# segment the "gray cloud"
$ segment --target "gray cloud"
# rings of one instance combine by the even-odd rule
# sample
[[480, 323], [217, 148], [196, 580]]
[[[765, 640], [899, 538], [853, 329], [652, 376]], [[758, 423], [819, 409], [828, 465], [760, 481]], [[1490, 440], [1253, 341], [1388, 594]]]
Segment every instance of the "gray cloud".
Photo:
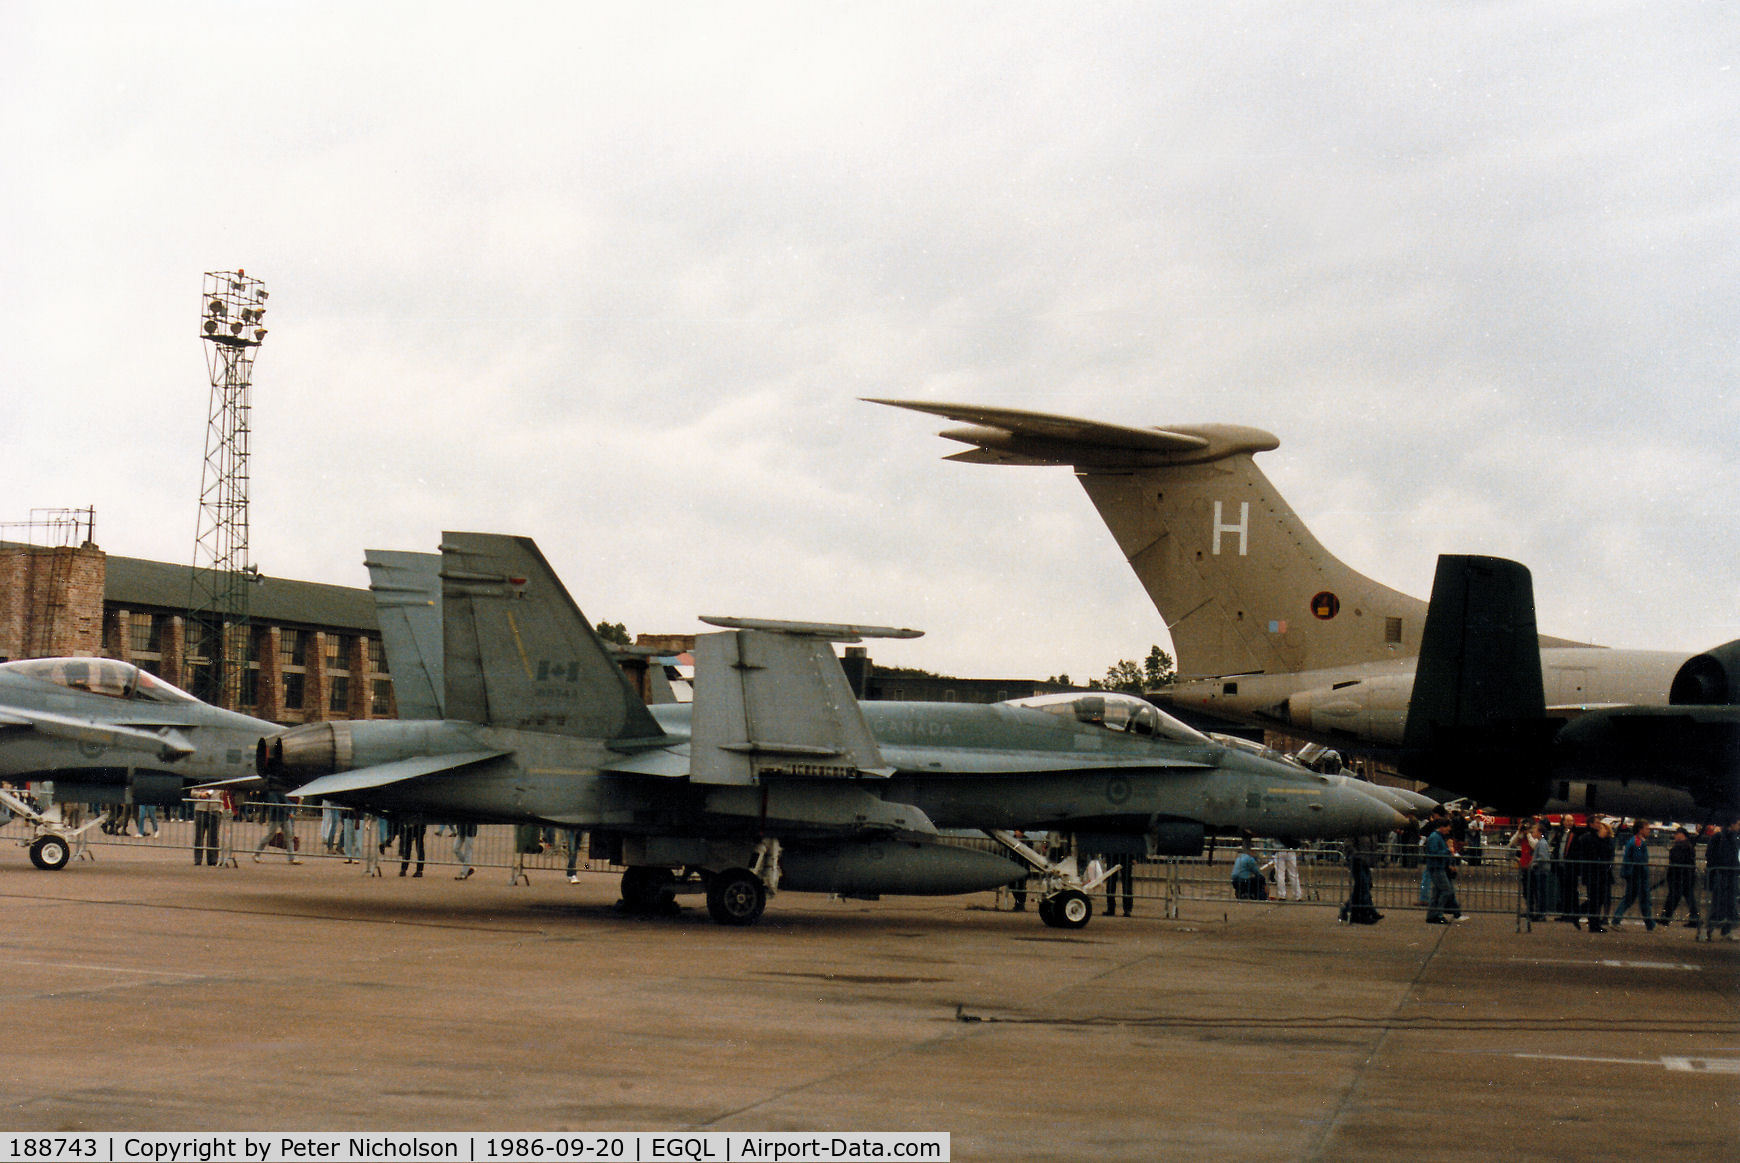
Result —
[[272, 287], [271, 333], [256, 373], [254, 555], [273, 573], [358, 584], [364, 545], [431, 547], [443, 527], [501, 528], [537, 536], [587, 612], [645, 629], [687, 629], [702, 611], [898, 622], [932, 631], [877, 656], [968, 673], [1089, 674], [1165, 638], [1155, 615], [1068, 473], [945, 465], [926, 421], [854, 402], [858, 395], [918, 395], [1071, 411], [1134, 424], [1218, 420], [1267, 426], [1284, 444], [1262, 461], [1328, 545], [1381, 580], [1423, 594], [1438, 551], [1509, 552], [1534, 566], [1545, 628], [1613, 644], [1699, 647], [1736, 636], [1739, 228], [1737, 22], [1722, 6], [1404, 5], [1184, 5], [664, 8], [652, 13], [590, 5], [85, 8], [16, 4], [0, 59], [0, 208], [16, 234], [0, 284], [2, 485], [14, 508], [94, 502], [109, 550], [175, 560], [190, 557], [207, 389], [195, 331], [199, 271], [243, 264]]

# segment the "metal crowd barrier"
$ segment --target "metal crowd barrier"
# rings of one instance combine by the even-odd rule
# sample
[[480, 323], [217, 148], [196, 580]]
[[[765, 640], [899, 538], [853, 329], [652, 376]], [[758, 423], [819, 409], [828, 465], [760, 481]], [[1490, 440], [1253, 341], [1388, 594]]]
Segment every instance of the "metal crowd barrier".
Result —
[[[418, 875], [442, 873], [463, 879], [486, 869], [507, 872], [511, 883], [529, 882], [531, 874], [622, 873], [623, 867], [588, 856], [585, 832], [560, 828], [501, 825], [478, 825], [467, 854], [460, 846], [459, 825], [434, 820], [423, 825], [421, 860], [417, 857], [415, 832], [407, 854], [404, 830], [390, 820], [337, 808], [259, 803], [219, 811], [216, 844], [196, 835], [196, 811], [192, 800], [180, 808], [127, 811], [77, 834], [72, 859], [98, 860], [102, 849], [117, 846], [188, 851], [196, 862], [236, 867], [249, 862], [323, 860], [356, 864], [363, 875]], [[1130, 880], [1116, 874], [1092, 895], [1096, 912], [1122, 911], [1127, 890], [1132, 911], [1160, 907], [1166, 917], [1177, 917], [1183, 904], [1343, 906], [1350, 898], [1351, 876], [1339, 844], [1306, 844], [1293, 849], [1262, 840], [1252, 847], [1263, 874], [1263, 897], [1251, 900], [1234, 888], [1230, 872], [1240, 849], [1222, 837], [1200, 856], [1130, 860], [1113, 854], [1100, 857], [1106, 865], [1130, 864]], [[1629, 883], [1621, 863], [1551, 861], [1545, 869], [1520, 872], [1514, 851], [1489, 845], [1452, 862], [1456, 914], [1510, 916], [1521, 933], [1548, 919], [1606, 926], [1625, 900]], [[1658, 917], [1673, 894], [1675, 909], [1669, 924], [1684, 925], [1696, 915], [1700, 939], [1712, 939], [1712, 922], [1720, 922], [1703, 864], [1674, 894], [1665, 844], [1652, 845], [1645, 898], [1626, 909], [1625, 925], [1643, 926], [1642, 904]], [[1371, 853], [1371, 903], [1379, 913], [1425, 911], [1429, 904], [1423, 856], [1417, 844], [1389, 843]], [[946, 842], [1001, 853], [1007, 850], [990, 838], [952, 835]], [[28, 840], [28, 826], [21, 822], [0, 822], [0, 842]], [[1002, 907], [1016, 907], [1022, 884], [1012, 876], [1012, 885], [997, 892]], [[1277, 853], [1293, 852], [1299, 878], [1281, 877]], [[280, 819], [288, 812], [293, 847], [286, 851]]]
[[[191, 800], [182, 807], [112, 814], [101, 826], [86, 829], [72, 840], [72, 860], [100, 860], [104, 849], [122, 847], [187, 851], [196, 863], [235, 867], [252, 862], [332, 861], [357, 864], [359, 873], [394, 876], [399, 870], [403, 833], [392, 820], [342, 809], [262, 803], [218, 810], [215, 841], [198, 834], [197, 810]], [[405, 862], [407, 875], [445, 873], [461, 879], [486, 869], [508, 871], [511, 881], [528, 881], [534, 871], [577, 876], [582, 872], [622, 872], [622, 867], [588, 857], [585, 833], [566, 829], [476, 825], [467, 861], [459, 851], [459, 826], [433, 820], [422, 827], [422, 859], [417, 858], [415, 833]], [[0, 843], [28, 841], [28, 826], [21, 821], [0, 822]], [[90, 819], [101, 811], [62, 804], [68, 822]], [[293, 847], [287, 852], [279, 820], [288, 812]]]

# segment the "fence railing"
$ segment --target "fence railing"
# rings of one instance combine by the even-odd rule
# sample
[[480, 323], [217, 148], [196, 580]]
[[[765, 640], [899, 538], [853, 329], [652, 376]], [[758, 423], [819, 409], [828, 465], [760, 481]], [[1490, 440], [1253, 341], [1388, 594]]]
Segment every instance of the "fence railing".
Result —
[[[483, 870], [504, 870], [514, 883], [541, 872], [578, 878], [581, 873], [621, 874], [623, 866], [589, 856], [585, 831], [550, 827], [499, 825], [471, 826], [437, 822], [409, 826], [339, 808], [262, 804], [202, 813], [190, 802], [181, 809], [137, 809], [79, 833], [73, 842], [73, 859], [96, 859], [109, 846], [188, 851], [195, 863], [238, 865], [259, 861], [332, 861], [357, 864], [359, 873], [382, 875], [446, 874], [462, 879]], [[1511, 916], [1520, 932], [1549, 919], [1605, 928], [1621, 910], [1625, 924], [1644, 924], [1672, 908], [1671, 924], [1700, 923], [1700, 936], [1736, 913], [1732, 887], [1714, 891], [1701, 866], [1689, 876], [1667, 865], [1664, 851], [1654, 851], [1646, 875], [1627, 875], [1621, 863], [1554, 861], [1523, 873], [1516, 868], [1514, 852], [1489, 846], [1477, 858], [1467, 851], [1446, 870], [1454, 899], [1438, 912]], [[1223, 904], [1229, 908], [1278, 903], [1338, 907], [1344, 919], [1361, 920], [1353, 900], [1354, 876], [1340, 844], [1309, 844], [1292, 849], [1266, 842], [1255, 847], [1261, 887], [1235, 882], [1231, 873], [1240, 849], [1221, 842], [1200, 856], [1129, 860], [1107, 855], [1105, 863], [1125, 866], [1093, 894], [1096, 912], [1150, 910], [1157, 906], [1173, 917], [1185, 903]], [[1380, 847], [1368, 860], [1369, 906], [1377, 912], [1431, 912], [1433, 884], [1418, 845], [1393, 844]], [[28, 843], [31, 829], [23, 821], [0, 822], [0, 842]], [[953, 844], [1004, 853], [994, 839], [967, 836], [947, 838]], [[998, 893], [1002, 905], [1014, 908], [1024, 895], [1014, 866], [1011, 885]]]

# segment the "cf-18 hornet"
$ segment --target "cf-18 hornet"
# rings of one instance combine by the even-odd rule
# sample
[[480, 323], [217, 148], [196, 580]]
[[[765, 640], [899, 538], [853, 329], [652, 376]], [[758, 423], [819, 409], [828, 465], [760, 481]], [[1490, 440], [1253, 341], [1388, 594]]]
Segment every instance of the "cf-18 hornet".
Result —
[[[704, 892], [711, 917], [723, 924], [753, 924], [775, 890], [857, 895], [966, 893], [996, 888], [1036, 869], [1046, 924], [1084, 926], [1093, 912], [1078, 862], [1048, 860], [1013, 835], [1020, 828], [1076, 832], [1079, 847], [1139, 854], [1200, 851], [1205, 827], [1242, 827], [1278, 837], [1320, 837], [1385, 831], [1404, 821], [1393, 806], [1352, 781], [1219, 744], [1133, 696], [1094, 692], [980, 705], [856, 701], [832, 646], [870, 636], [913, 637], [906, 629], [718, 618], [697, 641], [693, 704], [645, 704], [531, 540], [498, 534], [446, 533], [435, 582], [413, 555], [369, 553], [385, 643], [395, 675], [428, 673], [422, 721], [333, 722], [298, 726], [260, 742], [259, 770], [295, 797], [327, 799], [391, 815], [555, 825], [589, 831], [591, 852], [623, 865], [622, 904], [631, 911], [662, 910], [678, 892]], [[416, 627], [426, 628], [439, 590], [440, 670], [423, 650], [401, 663]], [[1022, 860], [944, 842], [951, 829], [982, 829]]]
[[[60, 802], [179, 804], [186, 784], [251, 776], [259, 739], [280, 729], [276, 724], [211, 706], [127, 662], [95, 657], [59, 657], [0, 663], [0, 778], [20, 788], [25, 781], [53, 781], [56, 805], [42, 810], [15, 793], [5, 795], [6, 806], [33, 824], [29, 853], [37, 867], [56, 871], [67, 863], [77, 831], [62, 821]], [[99, 815], [84, 828], [103, 822]]]

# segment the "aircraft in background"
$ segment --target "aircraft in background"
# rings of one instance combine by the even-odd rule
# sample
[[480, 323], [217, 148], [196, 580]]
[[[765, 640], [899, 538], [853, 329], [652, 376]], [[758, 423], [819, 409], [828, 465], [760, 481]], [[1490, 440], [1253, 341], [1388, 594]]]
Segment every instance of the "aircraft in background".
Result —
[[[179, 804], [186, 784], [251, 776], [258, 739], [281, 729], [275, 724], [211, 706], [131, 664], [103, 657], [58, 657], [0, 663], [0, 778], [18, 787], [27, 781], [52, 781], [57, 802]], [[15, 795], [7, 805], [33, 823], [30, 856], [39, 869], [56, 870], [66, 866], [77, 831], [64, 823], [57, 809], [39, 811]]]
[[[1179, 679], [1154, 695], [1166, 705], [1318, 739], [1337, 747], [1383, 754], [1404, 747], [1427, 603], [1378, 583], [1351, 569], [1322, 546], [1255, 463], [1254, 454], [1279, 447], [1278, 438], [1257, 428], [1212, 424], [1143, 429], [1025, 410], [903, 400], [869, 401], [941, 416], [964, 425], [939, 434], [973, 447], [946, 458], [966, 463], [1071, 466], [1160, 613], [1172, 638]], [[1604, 710], [1669, 706], [1676, 691], [1694, 691], [1698, 703], [1732, 702], [1740, 688], [1739, 642], [1699, 654], [1613, 649], [1537, 635], [1537, 650], [1546, 716], [1564, 721]], [[1560, 777], [1550, 781], [1465, 768], [1456, 772], [1455, 790], [1508, 810], [1637, 811], [1683, 819], [1690, 794], [1665, 757], [1644, 752], [1645, 769], [1617, 779], [1603, 763], [1559, 765]], [[1639, 795], [1640, 775], [1656, 789]], [[1712, 802], [1699, 811], [1726, 810]]]
[[[553, 825], [588, 830], [593, 853], [624, 865], [623, 903], [631, 912], [657, 911], [678, 892], [705, 892], [710, 915], [721, 924], [753, 924], [776, 889], [856, 895], [967, 893], [1006, 885], [1023, 871], [1003, 855], [941, 842], [944, 829], [982, 829], [1041, 874], [1041, 918], [1054, 927], [1080, 928], [1093, 912], [1076, 860], [1051, 861], [1018, 841], [1016, 829], [1059, 829], [1076, 833], [1078, 849], [1136, 854], [1201, 851], [1206, 826], [1250, 828], [1266, 835], [1308, 838], [1387, 831], [1404, 821], [1392, 805], [1351, 781], [1223, 746], [1133, 696], [1096, 692], [976, 705], [856, 701], [832, 643], [918, 634], [891, 628], [710, 618], [722, 631], [697, 638], [694, 703], [648, 705], [639, 697], [530, 539], [475, 533], [446, 533], [440, 558], [441, 719], [306, 724], [260, 741], [258, 771], [296, 797], [326, 799], [391, 815]], [[371, 550], [375, 586], [401, 605], [380, 619], [395, 678], [416, 667], [392, 654], [431, 614], [413, 578]]]
[[1512, 560], [1448, 554], [1439, 559], [1417, 667], [1400, 764], [1412, 777], [1453, 787], [1463, 770], [1480, 770], [1512, 783], [1601, 782], [1603, 810], [1670, 820], [1714, 819], [1725, 823], [1740, 812], [1740, 705], [1736, 705], [1734, 676], [1740, 675], [1740, 642], [1688, 662], [1664, 706], [1609, 706], [1591, 709], [1571, 720], [1548, 715], [1542, 680], [1532, 581], [1528, 569]]

